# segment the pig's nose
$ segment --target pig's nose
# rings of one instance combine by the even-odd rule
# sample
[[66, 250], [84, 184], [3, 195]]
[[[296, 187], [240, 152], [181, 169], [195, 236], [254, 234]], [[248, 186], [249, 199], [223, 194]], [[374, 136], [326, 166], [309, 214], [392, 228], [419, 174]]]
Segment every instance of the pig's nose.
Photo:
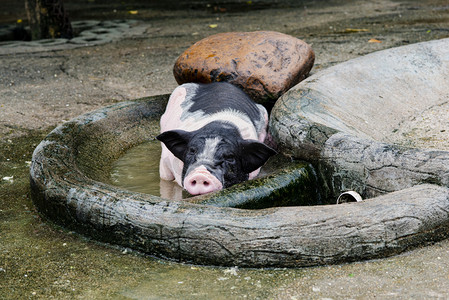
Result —
[[189, 178], [189, 179], [186, 183], [185, 181], [186, 186], [185, 187], [188, 192], [193, 195], [202, 194], [208, 193], [214, 191], [214, 186], [210, 180], [209, 179], [209, 178], [201, 174], [197, 174]]
[[206, 170], [201, 168], [198, 168], [190, 173], [184, 180], [184, 187], [189, 193], [193, 195], [204, 194], [219, 190], [223, 187], [220, 181]]

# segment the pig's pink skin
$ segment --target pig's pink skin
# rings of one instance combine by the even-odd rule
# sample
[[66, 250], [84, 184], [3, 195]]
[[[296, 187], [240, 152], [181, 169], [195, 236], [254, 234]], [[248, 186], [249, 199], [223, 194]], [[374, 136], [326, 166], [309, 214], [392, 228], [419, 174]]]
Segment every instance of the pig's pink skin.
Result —
[[[179, 129], [181, 125], [181, 115], [183, 111], [180, 105], [184, 101], [186, 94], [186, 89], [182, 87], [177, 87], [171, 95], [164, 114], [161, 117], [160, 123], [161, 129], [161, 133], [173, 129]], [[162, 142], [162, 148], [160, 164], [160, 178], [166, 180], [175, 180], [182, 187], [182, 176], [183, 162], [174, 156]]]
[[204, 194], [220, 190], [223, 188], [222, 183], [205, 168], [205, 166], [200, 166], [191, 171], [185, 178], [183, 184], [184, 182], [184, 188], [192, 195]]
[[[160, 123], [161, 127], [161, 133], [169, 130], [180, 129], [187, 131], [194, 131], [215, 120], [221, 120], [233, 123], [239, 130], [243, 138], [256, 140], [263, 142], [267, 134], [266, 130], [268, 123], [268, 115], [265, 109], [259, 104], [259, 109], [264, 116], [265, 126], [258, 133], [251, 122], [248, 123], [232, 113], [219, 113], [211, 115], [205, 115], [198, 118], [198, 115], [186, 118], [182, 122], [181, 117], [183, 110], [181, 105], [186, 98], [186, 89], [182, 86], [178, 86], [171, 95], [164, 114], [162, 115]], [[162, 149], [160, 165], [160, 177], [165, 180], [175, 180], [181, 187], [187, 188], [183, 185], [182, 178], [183, 162], [174, 156], [166, 147], [162, 142]], [[249, 174], [249, 179], [252, 179], [260, 173], [260, 168]], [[208, 172], [210, 176], [215, 177]], [[187, 178], [190, 174], [186, 174]]]

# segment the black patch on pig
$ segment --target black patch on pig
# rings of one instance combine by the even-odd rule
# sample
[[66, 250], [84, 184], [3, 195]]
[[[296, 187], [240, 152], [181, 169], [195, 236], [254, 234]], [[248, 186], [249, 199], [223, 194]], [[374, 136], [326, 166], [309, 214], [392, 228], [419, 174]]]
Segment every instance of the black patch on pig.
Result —
[[188, 111], [192, 113], [200, 110], [206, 114], [212, 114], [227, 110], [233, 110], [238, 111], [248, 116], [257, 128], [256, 124], [261, 122], [262, 117], [259, 109], [250, 97], [239, 88], [227, 82], [216, 82], [208, 84], [198, 84], [198, 88], [196, 94], [189, 100], [193, 102]]

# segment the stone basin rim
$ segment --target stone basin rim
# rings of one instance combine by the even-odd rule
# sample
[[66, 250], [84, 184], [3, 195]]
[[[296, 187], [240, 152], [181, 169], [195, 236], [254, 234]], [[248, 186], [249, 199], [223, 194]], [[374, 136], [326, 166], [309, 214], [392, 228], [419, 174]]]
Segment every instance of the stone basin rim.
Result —
[[[407, 137], [427, 123], [412, 122], [435, 110], [434, 114], [427, 115], [432, 124], [441, 124], [439, 128], [444, 129], [449, 126], [445, 112], [449, 110], [449, 39], [447, 38], [374, 52], [342, 63], [317, 73], [292, 88], [277, 101], [270, 117], [270, 131], [273, 138], [283, 152], [295, 158], [314, 162], [318, 167], [318, 172], [325, 173], [322, 177], [330, 195], [337, 198], [343, 186], [348, 190], [355, 190], [366, 198], [407, 188], [424, 183], [432, 183], [449, 188], [449, 152], [447, 147], [425, 149], [427, 145], [410, 147], [413, 142]], [[446, 130], [438, 131], [443, 142]]]
[[[436, 241], [448, 237], [449, 189], [440, 186], [425, 184], [377, 197], [365, 202], [328, 206], [298, 207], [280, 207], [257, 210], [251, 210], [208, 206], [164, 199], [156, 196], [130, 192], [90, 178], [84, 174], [76, 160], [80, 152], [93, 150], [82, 144], [82, 139], [95, 133], [95, 129], [102, 128], [118, 139], [117, 143], [126, 148], [126, 137], [133, 134], [139, 136], [150, 130], [154, 136], [158, 132], [146, 123], [151, 119], [158, 118], [164, 108], [164, 101], [156, 98], [149, 101], [137, 101], [123, 102], [82, 115], [54, 129], [34, 150], [30, 172], [30, 179], [33, 202], [44, 217], [59, 225], [101, 241], [126, 247], [152, 255], [177, 261], [205, 265], [252, 267], [303, 267], [348, 262], [390, 256], [426, 242]], [[120, 119], [120, 128], [110, 125]], [[399, 205], [406, 200], [408, 205]]]

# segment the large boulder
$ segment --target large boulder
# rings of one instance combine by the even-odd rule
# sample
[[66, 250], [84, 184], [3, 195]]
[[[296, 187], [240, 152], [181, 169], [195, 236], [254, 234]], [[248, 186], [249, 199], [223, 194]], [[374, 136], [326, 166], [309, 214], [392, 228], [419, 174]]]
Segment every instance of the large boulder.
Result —
[[294, 37], [277, 32], [267, 31], [259, 31], [257, 32], [232, 32], [213, 35], [197, 42], [180, 55], [174, 66], [174, 77], [179, 84], [190, 82], [208, 83], [218, 81], [227, 81], [240, 87], [252, 98], [257, 102], [271, 106], [279, 97], [293, 86], [306, 78], [314, 63], [314, 53], [311, 47], [303, 41]]

